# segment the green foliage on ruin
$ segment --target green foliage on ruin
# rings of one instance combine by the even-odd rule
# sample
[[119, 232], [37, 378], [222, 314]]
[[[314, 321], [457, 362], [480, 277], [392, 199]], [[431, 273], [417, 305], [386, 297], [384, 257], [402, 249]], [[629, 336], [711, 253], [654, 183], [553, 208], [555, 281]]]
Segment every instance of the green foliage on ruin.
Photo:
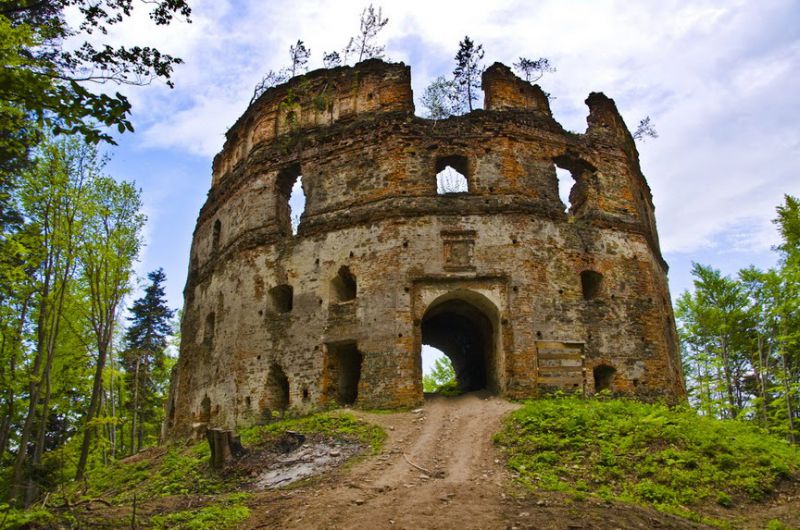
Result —
[[494, 441], [506, 451], [509, 467], [517, 473], [519, 481], [528, 487], [567, 492], [582, 497], [587, 495], [651, 505], [663, 511], [709, 522], [697, 514], [703, 505], [714, 504], [729, 507], [767, 501], [781, 483], [800, 478], [800, 449], [750, 423], [736, 420], [722, 420], [700, 415], [688, 407], [671, 408], [661, 404], [648, 404], [628, 400], [584, 399], [577, 396], [530, 401], [509, 417]]

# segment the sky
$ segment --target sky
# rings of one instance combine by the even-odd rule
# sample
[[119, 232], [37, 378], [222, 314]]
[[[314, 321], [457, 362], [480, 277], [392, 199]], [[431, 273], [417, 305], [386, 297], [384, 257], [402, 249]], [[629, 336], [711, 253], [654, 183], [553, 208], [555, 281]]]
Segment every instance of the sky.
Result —
[[[613, 99], [630, 129], [649, 114], [660, 136], [638, 144], [642, 169], [652, 189], [662, 250], [670, 267], [669, 278], [673, 299], [692, 286], [692, 261], [711, 265], [730, 275], [751, 264], [764, 268], [775, 265], [778, 236], [772, 221], [785, 193], [800, 196], [800, 2], [794, 0], [722, 1], [649, 0], [636, 2], [607, 0], [454, 1], [388, 0], [380, 4], [389, 22], [379, 38], [386, 44], [386, 59], [410, 64], [418, 115], [422, 112], [418, 99], [425, 86], [438, 75], [450, 76], [459, 41], [466, 35], [484, 46], [486, 66], [497, 60], [509, 65], [520, 57], [547, 57], [557, 70], [538, 82], [552, 97], [553, 116], [567, 129], [582, 133], [586, 128], [586, 96], [600, 90]], [[192, 23], [178, 22], [165, 29], [152, 27], [143, 11], [108, 35], [112, 42], [155, 46], [184, 60], [173, 72], [174, 90], [158, 83], [145, 87], [114, 87], [131, 98], [136, 133], [120, 135], [108, 169], [116, 177], [135, 181], [142, 189], [148, 220], [145, 250], [136, 271], [142, 276], [159, 266], [165, 268], [169, 303], [180, 308], [194, 223], [210, 186], [212, 157], [222, 148], [225, 132], [246, 109], [256, 84], [267, 71], [288, 65], [288, 47], [301, 38], [312, 52], [310, 68], [321, 67], [322, 52], [341, 50], [356, 32], [364, 0], [195, 0], [189, 0], [193, 10]]]

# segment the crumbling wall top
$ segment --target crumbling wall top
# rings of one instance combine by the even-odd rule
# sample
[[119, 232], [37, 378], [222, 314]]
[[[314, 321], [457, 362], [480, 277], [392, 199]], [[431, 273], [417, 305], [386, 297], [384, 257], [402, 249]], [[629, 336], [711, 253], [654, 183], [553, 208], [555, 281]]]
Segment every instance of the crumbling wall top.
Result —
[[547, 96], [539, 85], [529, 83], [515, 75], [509, 67], [496, 61], [482, 75], [482, 87], [484, 91], [484, 108], [489, 111], [513, 109], [534, 111], [538, 111], [552, 118]]
[[396, 112], [414, 114], [414, 106], [409, 67], [402, 63], [389, 63], [376, 59], [371, 59], [352, 66], [344, 66], [331, 69], [319, 69], [293, 78], [285, 83], [269, 89], [250, 105], [246, 111], [227, 132], [223, 150], [214, 158], [212, 186], [247, 157], [253, 147], [285, 134], [296, 134], [308, 129], [331, 125], [336, 122], [353, 118], [364, 113], [370, 114]]

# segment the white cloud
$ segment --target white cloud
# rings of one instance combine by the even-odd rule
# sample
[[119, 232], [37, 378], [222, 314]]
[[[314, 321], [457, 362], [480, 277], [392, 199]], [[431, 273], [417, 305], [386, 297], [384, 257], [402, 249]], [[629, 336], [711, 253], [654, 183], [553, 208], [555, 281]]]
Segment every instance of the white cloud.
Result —
[[[542, 80], [543, 87], [558, 98], [552, 103], [557, 118], [569, 129], [584, 131], [586, 111], [583, 101], [590, 91], [602, 90], [615, 100], [630, 127], [649, 113], [661, 136], [640, 146], [643, 169], [653, 189], [664, 250], [678, 252], [712, 246], [721, 236], [734, 247], [769, 248], [769, 221], [784, 192], [800, 194], [796, 163], [800, 141], [800, 109], [796, 94], [800, 93], [800, 37], [793, 29], [800, 21], [793, 0], [683, 2], [678, 0], [646, 3], [608, 0], [470, 3], [414, 0], [386, 3], [383, 13], [391, 19], [383, 36], [391, 59], [410, 61], [416, 95], [436, 75], [449, 74], [458, 42], [466, 33], [485, 46], [487, 63], [499, 60], [509, 64], [520, 56], [548, 56], [559, 69]], [[187, 62], [175, 72], [176, 90], [160, 88], [130, 91], [143, 149], [156, 146], [210, 157], [221, 148], [226, 130], [245, 109], [257, 80], [268, 70], [285, 66], [288, 46], [300, 37], [311, 48], [313, 67], [319, 66], [323, 51], [341, 49], [356, 29], [364, 0], [275, 2], [201, 0], [194, 3], [193, 22], [149, 33], [163, 51], [181, 56]], [[135, 25], [120, 25], [119, 41], [141, 36], [147, 20], [137, 20]]]

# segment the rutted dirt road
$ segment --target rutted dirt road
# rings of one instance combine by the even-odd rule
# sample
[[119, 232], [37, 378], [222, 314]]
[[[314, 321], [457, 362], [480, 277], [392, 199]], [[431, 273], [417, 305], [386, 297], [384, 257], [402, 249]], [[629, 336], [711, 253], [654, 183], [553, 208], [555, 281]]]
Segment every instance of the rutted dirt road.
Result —
[[508, 478], [491, 440], [492, 434], [498, 430], [501, 418], [517, 406], [506, 401], [479, 394], [468, 394], [453, 398], [434, 396], [427, 399], [425, 406], [416, 411], [392, 414], [374, 414], [355, 412], [357, 416], [383, 427], [389, 436], [380, 455], [367, 458], [348, 469], [338, 470], [331, 476], [311, 485], [268, 495], [263, 505], [253, 507], [254, 516], [248, 522], [248, 528], [306, 528], [339, 529], [392, 528], [402, 529], [437, 528], [481, 529], [506, 527], [502, 520], [504, 488]]
[[252, 515], [241, 528], [253, 529], [455, 529], [558, 529], [697, 528], [702, 526], [645, 508], [605, 503], [594, 499], [576, 503], [567, 496], [555, 493], [528, 494], [514, 484], [491, 440], [505, 415], [518, 406], [490, 395], [472, 393], [456, 397], [431, 396], [423, 407], [415, 411], [386, 414], [376, 414], [354, 411], [354, 415], [384, 428], [389, 436], [380, 454], [366, 458], [352, 466], [338, 469], [301, 486], [256, 493], [250, 505]]

